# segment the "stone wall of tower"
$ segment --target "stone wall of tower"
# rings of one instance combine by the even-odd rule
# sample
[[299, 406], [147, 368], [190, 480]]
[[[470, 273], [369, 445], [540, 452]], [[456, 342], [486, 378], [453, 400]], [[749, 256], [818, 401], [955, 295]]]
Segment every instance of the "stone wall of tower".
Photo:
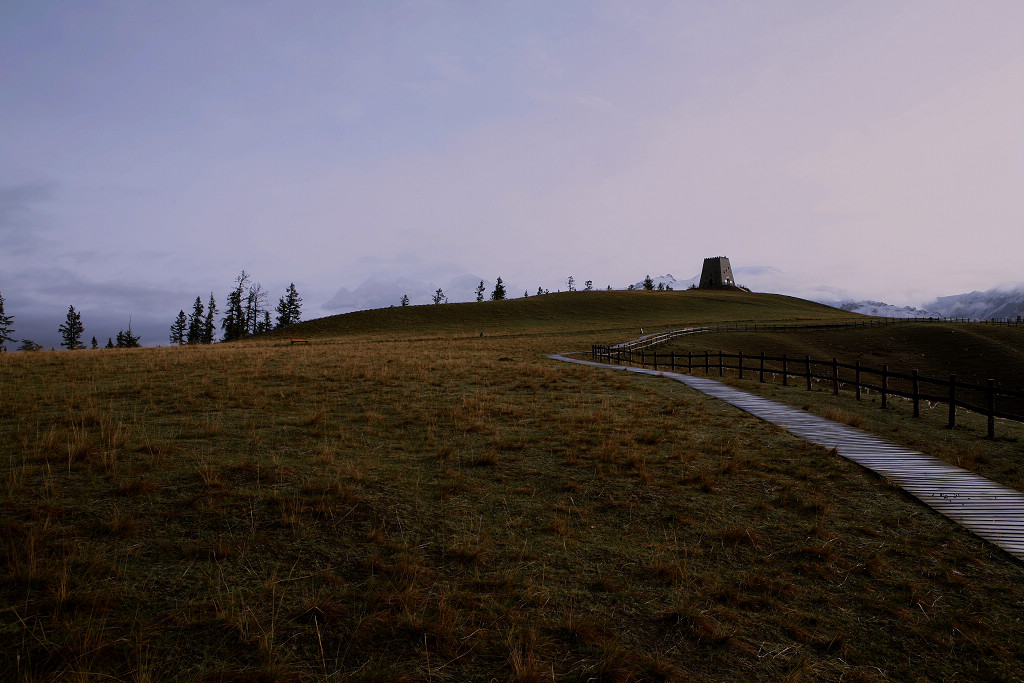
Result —
[[705, 258], [700, 279], [699, 287], [703, 288], [727, 286], [735, 286], [735, 282], [728, 257], [717, 257]]

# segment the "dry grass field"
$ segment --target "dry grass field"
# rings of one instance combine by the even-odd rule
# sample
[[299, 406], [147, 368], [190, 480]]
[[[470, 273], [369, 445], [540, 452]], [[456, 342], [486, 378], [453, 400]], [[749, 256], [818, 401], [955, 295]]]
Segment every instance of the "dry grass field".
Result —
[[0, 525], [0, 678], [7, 680], [385, 681], [541, 680], [1014, 680], [1024, 668], [1024, 566], [847, 461], [671, 381], [550, 361], [544, 356], [667, 326], [716, 319], [825, 319], [842, 313], [784, 297], [668, 292], [554, 294], [517, 301], [386, 310], [314, 321], [291, 331], [313, 343], [294, 347], [285, 334], [213, 347], [0, 354]]

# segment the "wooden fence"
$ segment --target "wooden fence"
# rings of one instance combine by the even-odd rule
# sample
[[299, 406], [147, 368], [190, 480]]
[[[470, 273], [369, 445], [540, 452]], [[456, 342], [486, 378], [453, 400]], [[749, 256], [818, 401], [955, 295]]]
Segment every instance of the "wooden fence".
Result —
[[[709, 374], [714, 370], [722, 377], [726, 371], [736, 371], [740, 380], [755, 372], [760, 382], [777, 381], [780, 376], [782, 384], [788, 386], [791, 379], [802, 380], [810, 391], [813, 382], [830, 382], [836, 396], [842, 388], [855, 391], [857, 400], [861, 400], [863, 393], [874, 391], [880, 393], [882, 409], [887, 408], [890, 397], [902, 397], [912, 401], [914, 417], [920, 417], [920, 401], [948, 404], [948, 428], [956, 427], [956, 408], [961, 408], [987, 416], [987, 437], [994, 438], [995, 417], [1024, 423], [1024, 392], [997, 387], [993, 378], [984, 385], [960, 382], [954, 373], [947, 380], [921, 376], [915, 368], [910, 374], [891, 371], [886, 364], [880, 369], [862, 367], [859, 361], [854, 364], [840, 363], [835, 357], [828, 361], [812, 359], [808, 356], [797, 358], [766, 356], [763, 351], [758, 355], [731, 354], [722, 351], [698, 353], [660, 353], [647, 351], [648, 346], [624, 344], [614, 346], [592, 345], [592, 358], [597, 361], [692, 373], [696, 370]], [[663, 337], [660, 341], [682, 335], [714, 330], [715, 328], [702, 327], [655, 335]], [[769, 330], [771, 325], [760, 325], [759, 329]], [[998, 397], [1001, 410], [996, 409]]]
[[636, 351], [654, 346], [684, 335], [699, 333], [742, 331], [777, 332], [800, 330], [820, 330], [858, 328], [919, 323], [966, 323], [1005, 326], [1018, 326], [1024, 323], [1019, 317], [1015, 319], [1001, 319], [979, 320], [964, 318], [948, 318], [932, 317], [930, 318], [874, 318], [866, 320], [846, 320], [831, 322], [801, 323], [739, 323], [735, 322], [719, 323], [696, 323], [693, 327], [667, 332], [646, 335], [633, 340], [612, 346], [611, 348], [631, 349]]

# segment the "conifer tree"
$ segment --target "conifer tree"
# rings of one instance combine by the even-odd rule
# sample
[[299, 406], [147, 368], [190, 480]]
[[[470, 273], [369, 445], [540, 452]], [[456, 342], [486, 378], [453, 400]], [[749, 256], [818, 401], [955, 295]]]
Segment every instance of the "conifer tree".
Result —
[[108, 341], [105, 347], [103, 347], [107, 349], [111, 349], [115, 348], [115, 346], [112, 338], [108, 337]]
[[93, 336], [91, 340], [91, 348], [93, 349], [97, 349], [98, 347], [98, 342], [95, 336]]
[[205, 344], [212, 344], [214, 340], [216, 326], [215, 325], [215, 318], [218, 312], [213, 293], [211, 292], [209, 301], [207, 307], [206, 317], [202, 326], [202, 332], [198, 343]]
[[432, 300], [434, 305], [441, 304], [447, 301], [447, 298], [444, 294], [442, 289], [438, 288], [434, 294]]
[[197, 296], [193, 306], [193, 310], [188, 319], [187, 333], [185, 339], [185, 343], [192, 345], [201, 343], [203, 332], [203, 305], [200, 297]]
[[506, 296], [506, 292], [500, 275], [497, 279], [495, 287], [491, 294], [491, 300], [494, 301], [504, 300]]
[[409, 301], [410, 303], [409, 297], [405, 294], [404, 294], [401, 300], [401, 306], [406, 307], [404, 306], [409, 306]]
[[62, 337], [62, 341], [60, 345], [69, 350], [85, 348], [80, 339], [85, 330], [81, 320], [81, 314], [75, 310], [72, 304], [69, 308], [65, 322], [58, 327]]
[[588, 279], [585, 283], [585, 290], [583, 291], [592, 291], [593, 289], [593, 281]]
[[20, 344], [18, 350], [25, 352], [37, 351], [41, 349], [41, 345], [37, 344], [33, 341], [29, 339], [22, 339]]
[[262, 287], [261, 282], [250, 286], [246, 296], [245, 313], [246, 326], [245, 327], [246, 334], [250, 335], [258, 333], [262, 326], [262, 320], [266, 311], [265, 307], [268, 294]]
[[0, 293], [0, 352], [6, 351], [6, 342], [13, 342], [18, 341], [10, 335], [16, 330], [11, 328], [13, 321], [13, 316], [6, 314], [4, 308], [4, 298]]
[[269, 331], [273, 329], [269, 311], [265, 310], [263, 312], [263, 319], [257, 322], [254, 330], [254, 334], [261, 334]]
[[182, 345], [186, 343], [187, 336], [191, 333], [191, 328], [189, 327], [188, 320], [183, 310], [180, 310], [178, 315], [170, 329], [170, 344]]
[[645, 278], [643, 282], [643, 289], [651, 292], [654, 288], [654, 284], [652, 279], [649, 273]]
[[[298, 294], [293, 282], [282, 296], [276, 308], [278, 314], [277, 319], [277, 328], [281, 328], [293, 324], [300, 322], [301, 314], [301, 298]], [[407, 301], [402, 305], [407, 305]]]
[[118, 348], [138, 348], [141, 346], [140, 341], [140, 336], [133, 335], [131, 327], [131, 323], [130, 322], [127, 331], [119, 331], [116, 336], [117, 341], [116, 346]]
[[224, 341], [233, 341], [246, 336], [248, 329], [246, 292], [249, 276], [244, 270], [236, 280], [236, 287], [228, 294], [227, 308], [225, 312], [225, 316], [222, 320], [222, 328], [224, 332]]
[[568, 291], [571, 292], [575, 291], [575, 282], [574, 278], [571, 274], [567, 279]]
[[483, 280], [481, 280], [478, 286], [475, 291], [476, 291], [476, 301], [481, 303], [484, 299], [485, 288]]

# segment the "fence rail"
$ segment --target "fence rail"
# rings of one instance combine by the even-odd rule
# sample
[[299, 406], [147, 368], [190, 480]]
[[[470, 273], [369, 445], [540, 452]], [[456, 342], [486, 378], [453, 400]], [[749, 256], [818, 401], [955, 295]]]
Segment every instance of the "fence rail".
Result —
[[[810, 391], [814, 381], [831, 383], [836, 396], [842, 387], [855, 390], [858, 401], [866, 390], [880, 393], [881, 408], [887, 408], [890, 396], [912, 400], [914, 417], [920, 417], [920, 402], [945, 403], [949, 406], [947, 428], [956, 427], [956, 407], [987, 416], [987, 438], [995, 438], [994, 425], [995, 417], [1024, 423], [1024, 392], [997, 387], [993, 378], [983, 385], [958, 381], [955, 374], [951, 374], [948, 380], [921, 376], [916, 369], [908, 373], [890, 371], [886, 364], [879, 369], [862, 366], [859, 361], [853, 364], [839, 362], [836, 357], [829, 360], [782, 356], [732, 354], [723, 351], [685, 354], [648, 352], [650, 344], [638, 346], [628, 343], [612, 346], [592, 345], [592, 359], [604, 362], [635, 365], [691, 374], [696, 370], [709, 374], [715, 369], [721, 377], [727, 371], [736, 371], [740, 379], [745, 379], [745, 373], [756, 373], [760, 382], [766, 382], [766, 374], [774, 382], [780, 375], [783, 386], [788, 386], [790, 379], [803, 380]], [[678, 336], [714, 330], [708, 326], [648, 336], [641, 340], [660, 339], [652, 343], [659, 343]], [[1010, 411], [996, 408], [997, 397], [1001, 406], [1008, 401]], [[760, 325], [759, 329], [771, 329], [771, 325]]]
[[631, 349], [635, 351], [652, 347], [683, 335], [714, 332], [743, 331], [777, 332], [795, 330], [860, 328], [867, 327], [921, 323], [964, 323], [1006, 326], [1018, 326], [1024, 324], [1020, 317], [1015, 318], [981, 320], [966, 318], [928, 317], [930, 318], [875, 318], [867, 320], [806, 323], [795, 322], [789, 323], [699, 323], [694, 327], [642, 336], [633, 340], [614, 345], [610, 348]]

